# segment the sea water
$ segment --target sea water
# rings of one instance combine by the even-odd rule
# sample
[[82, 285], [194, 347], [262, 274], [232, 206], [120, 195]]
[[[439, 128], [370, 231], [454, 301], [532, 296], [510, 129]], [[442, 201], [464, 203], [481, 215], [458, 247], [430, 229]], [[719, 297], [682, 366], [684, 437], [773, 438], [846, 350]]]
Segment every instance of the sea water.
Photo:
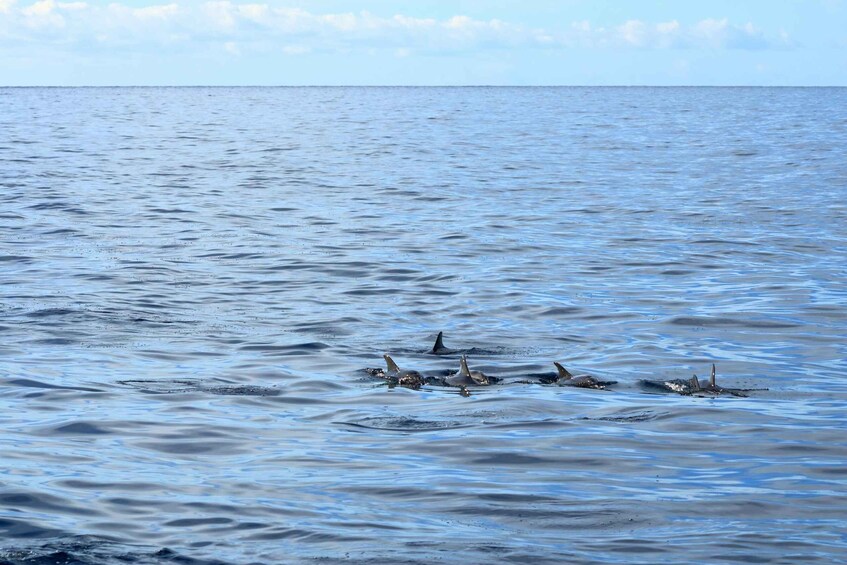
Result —
[[[847, 554], [847, 89], [803, 88], [0, 88], [0, 563], [254, 563], [361, 560], [380, 562], [711, 562], [832, 563]], [[470, 350], [469, 365], [505, 380], [465, 396], [448, 387], [392, 388], [362, 369], [381, 367], [386, 352], [403, 368], [437, 376], [458, 369], [458, 355], [428, 355], [439, 330], [447, 347]], [[744, 398], [656, 394], [638, 382], [707, 376], [714, 362], [721, 386], [757, 389]], [[606, 392], [540, 384], [533, 376], [556, 374], [552, 362], [619, 383]]]

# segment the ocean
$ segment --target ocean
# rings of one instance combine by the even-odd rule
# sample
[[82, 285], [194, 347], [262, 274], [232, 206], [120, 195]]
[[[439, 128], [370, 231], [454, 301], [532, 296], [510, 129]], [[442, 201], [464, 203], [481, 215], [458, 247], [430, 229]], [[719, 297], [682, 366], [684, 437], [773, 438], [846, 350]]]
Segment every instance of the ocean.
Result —
[[[847, 88], [251, 88], [191, 88], [0, 88], [0, 564], [29, 564], [385, 562], [394, 563], [832, 563], [847, 557]], [[390, 384], [364, 369], [383, 367], [386, 352], [403, 368], [439, 378], [459, 368], [459, 354], [429, 354], [439, 330], [447, 347], [467, 353], [469, 366], [503, 379], [494, 385], [463, 390], [431, 382], [417, 390]], [[643, 380], [706, 379], [714, 362], [719, 386], [751, 390], [745, 395], [679, 395], [645, 387]], [[600, 391], [551, 384], [553, 362], [618, 383]]]

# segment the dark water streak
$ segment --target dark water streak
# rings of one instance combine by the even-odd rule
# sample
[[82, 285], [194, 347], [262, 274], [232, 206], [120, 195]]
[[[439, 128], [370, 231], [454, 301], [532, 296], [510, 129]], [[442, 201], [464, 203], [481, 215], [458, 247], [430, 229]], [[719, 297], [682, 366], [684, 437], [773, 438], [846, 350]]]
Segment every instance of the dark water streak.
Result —
[[[834, 562], [847, 552], [847, 310], [847, 89], [437, 88], [120, 88], [116, 89], [0, 89], [0, 478], [0, 563], [233, 563], [363, 559], [398, 562]], [[448, 346], [472, 351], [471, 364], [506, 381], [463, 397], [454, 390], [389, 388], [362, 372], [389, 351], [401, 365], [438, 376], [458, 367], [457, 358], [426, 355], [440, 329]], [[638, 379], [705, 377], [713, 361], [724, 386], [768, 389], [744, 398], [698, 398], [647, 394]], [[611, 392], [516, 382], [554, 371], [552, 360], [620, 383]]]

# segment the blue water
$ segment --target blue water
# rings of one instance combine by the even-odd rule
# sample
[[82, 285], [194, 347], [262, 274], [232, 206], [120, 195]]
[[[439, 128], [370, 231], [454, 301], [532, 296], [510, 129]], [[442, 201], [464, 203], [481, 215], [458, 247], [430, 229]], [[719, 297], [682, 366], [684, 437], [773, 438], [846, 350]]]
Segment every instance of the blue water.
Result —
[[[725, 88], [161, 88], [33, 89], [0, 90], [0, 563], [253, 563], [362, 560], [385, 562], [717, 562], [832, 563], [847, 554], [847, 89]], [[470, 350], [469, 364], [505, 380], [465, 396], [448, 387], [391, 388], [366, 373], [388, 351], [402, 367], [437, 376], [458, 368], [458, 355], [427, 355], [439, 329], [448, 347]], [[744, 398], [659, 395], [639, 385], [639, 380], [705, 377], [714, 361], [721, 386], [762, 389]], [[525, 382], [554, 371], [552, 361], [619, 383], [607, 392]]]

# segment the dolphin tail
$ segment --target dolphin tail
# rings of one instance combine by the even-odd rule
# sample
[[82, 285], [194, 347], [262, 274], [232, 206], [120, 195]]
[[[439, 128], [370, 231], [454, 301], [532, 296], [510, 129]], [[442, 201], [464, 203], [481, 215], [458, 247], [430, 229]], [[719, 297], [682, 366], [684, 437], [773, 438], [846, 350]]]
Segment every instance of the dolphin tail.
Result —
[[462, 376], [469, 377], [471, 376], [470, 373], [467, 363], [466, 357], [467, 356], [463, 355], [460, 359], [460, 371], [459, 371]]
[[396, 363], [393, 360], [388, 354], [384, 354], [383, 356], [386, 362], [388, 371], [391, 372], [399, 372], [400, 370]]
[[554, 362], [558, 372], [558, 378], [562, 380], [568, 380], [574, 376], [558, 362]]
[[431, 352], [436, 354], [439, 350], [444, 349], [443, 338], [443, 332], [439, 331]]
[[716, 368], [714, 363], [713, 362], [711, 369], [710, 382], [710, 386], [713, 388], [717, 387], [716, 386]]

